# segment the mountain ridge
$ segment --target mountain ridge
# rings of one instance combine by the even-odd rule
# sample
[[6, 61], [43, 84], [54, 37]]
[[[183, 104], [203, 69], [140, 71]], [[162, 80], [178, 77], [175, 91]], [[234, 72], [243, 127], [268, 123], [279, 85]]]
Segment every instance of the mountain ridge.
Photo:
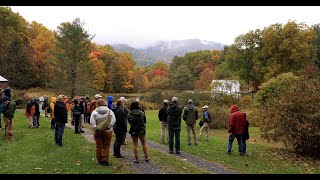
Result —
[[225, 45], [221, 43], [211, 41], [196, 39], [187, 39], [185, 40], [178, 40], [158, 41], [152, 45], [148, 46], [144, 48], [135, 48], [127, 44], [112, 44], [115, 50], [119, 52], [127, 52], [131, 53], [138, 65], [152, 65], [158, 61], [162, 60], [167, 63], [171, 63], [172, 58], [175, 56], [183, 56], [187, 53], [202, 50], [222, 50]]

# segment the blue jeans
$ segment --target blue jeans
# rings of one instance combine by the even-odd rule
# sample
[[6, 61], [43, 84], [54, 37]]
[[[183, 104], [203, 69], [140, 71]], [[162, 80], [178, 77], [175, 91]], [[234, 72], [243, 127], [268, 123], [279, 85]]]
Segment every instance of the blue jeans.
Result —
[[180, 128], [170, 127], [169, 125], [168, 129], [169, 133], [169, 150], [172, 151], [173, 151], [174, 139], [174, 135], [175, 137], [175, 147], [176, 151], [179, 151], [180, 149], [180, 134], [181, 128], [179, 127]]
[[65, 127], [65, 123], [56, 122], [55, 125], [55, 141], [56, 145], [60, 145], [60, 146], [64, 145], [62, 143], [62, 139], [64, 132]]
[[242, 154], [243, 154], [243, 145], [242, 138], [242, 134], [230, 134], [229, 138], [228, 139], [228, 147], [227, 152], [231, 153], [232, 145], [233, 142], [236, 137], [237, 140], [239, 149], [239, 153]]

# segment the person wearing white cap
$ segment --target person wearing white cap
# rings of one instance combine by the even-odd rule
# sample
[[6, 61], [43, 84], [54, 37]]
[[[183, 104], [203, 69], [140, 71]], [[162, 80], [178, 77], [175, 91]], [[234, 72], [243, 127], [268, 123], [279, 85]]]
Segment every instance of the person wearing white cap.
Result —
[[208, 106], [206, 105], [202, 107], [203, 109], [203, 118], [201, 122], [203, 122], [203, 125], [202, 125], [200, 130], [199, 141], [203, 140], [202, 139], [203, 131], [207, 132], [206, 133], [206, 141], [208, 141], [209, 130], [211, 122], [212, 122], [212, 118], [211, 114], [208, 110]]
[[166, 98], [163, 102], [163, 106], [160, 109], [158, 113], [158, 119], [160, 120], [161, 124], [161, 140], [164, 145], [165, 141], [165, 137], [166, 135], [166, 139], [168, 143], [168, 127], [167, 118], [168, 116], [167, 111], [169, 103], [169, 102]]
[[100, 98], [101, 98], [103, 97], [99, 94], [97, 94], [94, 96], [96, 101], [97, 100]]
[[186, 122], [187, 128], [188, 145], [191, 145], [191, 140], [190, 131], [192, 130], [194, 141], [195, 145], [198, 145], [198, 139], [196, 135], [196, 131], [195, 127], [196, 121], [199, 117], [197, 108], [194, 105], [192, 100], [190, 98], [188, 101], [188, 105], [183, 109], [183, 113], [182, 116], [184, 121]]

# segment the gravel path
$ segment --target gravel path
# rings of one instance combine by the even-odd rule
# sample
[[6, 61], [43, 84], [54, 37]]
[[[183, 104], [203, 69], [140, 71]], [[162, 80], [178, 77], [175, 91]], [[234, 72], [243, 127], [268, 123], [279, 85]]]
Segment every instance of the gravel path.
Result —
[[[151, 156], [151, 161], [147, 162], [143, 161], [143, 158], [140, 158], [140, 163], [134, 163], [133, 161], [134, 157], [132, 148], [125, 145], [121, 147], [122, 155], [127, 156], [122, 159], [125, 163], [127, 165], [135, 172], [139, 174], [172, 174], [176, 173], [168, 170], [164, 170], [159, 166], [153, 162]], [[219, 164], [209, 161], [187, 153], [180, 150], [181, 154], [177, 155], [178, 154], [172, 154], [173, 157], [189, 162], [198, 167], [214, 174], [238, 174], [238, 172], [231, 170], [227, 169]], [[168, 153], [168, 146], [163, 145], [147, 139], [147, 146], [159, 151], [166, 153]], [[81, 134], [85, 138], [90, 142], [95, 143], [92, 130], [85, 128], [82, 129], [86, 132]], [[69, 121], [65, 126], [74, 130], [74, 126], [72, 126]], [[110, 148], [110, 155], [114, 154], [113, 153], [113, 143]], [[127, 135], [127, 141], [131, 141], [129, 133]]]

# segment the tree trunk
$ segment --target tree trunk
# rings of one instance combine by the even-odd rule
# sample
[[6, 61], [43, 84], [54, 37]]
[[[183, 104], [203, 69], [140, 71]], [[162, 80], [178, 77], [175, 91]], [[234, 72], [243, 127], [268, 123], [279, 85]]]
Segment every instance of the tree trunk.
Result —
[[71, 98], [73, 98], [76, 94], [76, 69], [75, 68], [71, 70]]

